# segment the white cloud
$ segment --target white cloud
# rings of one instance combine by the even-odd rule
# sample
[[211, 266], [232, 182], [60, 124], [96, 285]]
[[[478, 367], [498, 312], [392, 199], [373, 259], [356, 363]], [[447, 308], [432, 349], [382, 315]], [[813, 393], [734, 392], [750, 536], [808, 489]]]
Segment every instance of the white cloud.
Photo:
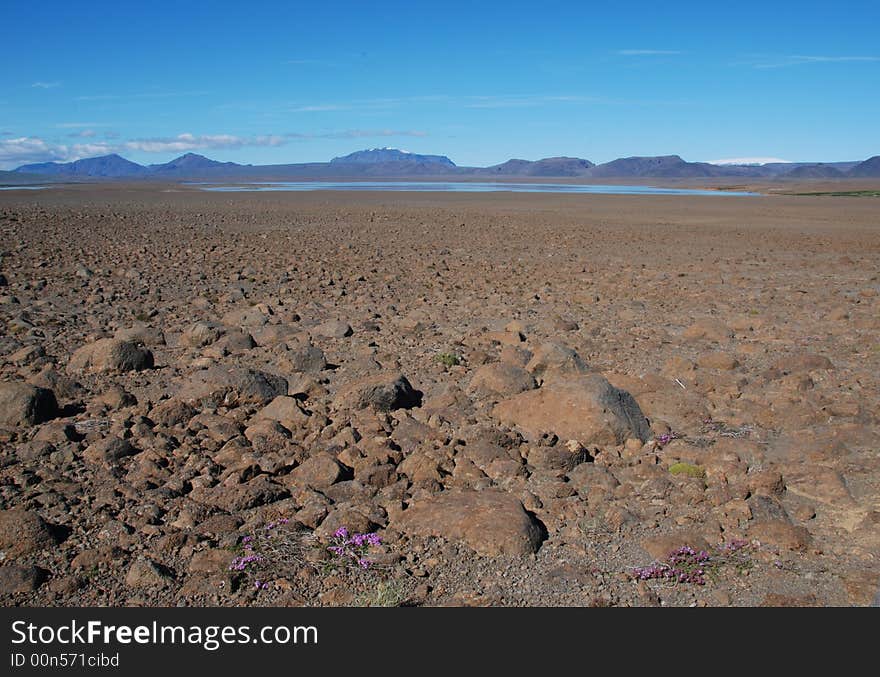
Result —
[[467, 97], [464, 107], [478, 109], [530, 107], [556, 103], [608, 103], [608, 101], [599, 97], [595, 97], [576, 95], [522, 95], [500, 96], [494, 95], [490, 96], [475, 96]]
[[68, 134], [68, 138], [91, 138], [96, 136], [97, 134], [94, 130], [88, 129], [84, 129], [79, 131]]
[[114, 147], [103, 143], [91, 143], [67, 145], [51, 143], [36, 137], [21, 137], [5, 140], [0, 140], [0, 167], [7, 169], [17, 167], [23, 164], [58, 161], [64, 162], [102, 155], [114, 152]]
[[779, 158], [771, 157], [739, 157], [737, 158], [731, 158], [707, 161], [709, 164], [720, 165], [761, 165], [769, 163], [789, 163], [792, 161]]
[[56, 81], [49, 82], [41, 81], [37, 81], [30, 85], [31, 88], [44, 89], [50, 89], [59, 87], [61, 83]]
[[114, 146], [101, 142], [95, 143], [74, 144], [69, 149], [69, 154], [68, 161], [105, 155], [116, 153], [118, 149]]
[[302, 140], [317, 139], [349, 139], [383, 137], [424, 137], [429, 136], [427, 132], [419, 130], [368, 129], [351, 129], [332, 132], [320, 133], [294, 133], [286, 134], [285, 137], [289, 138]]
[[7, 167], [13, 167], [26, 163], [44, 162], [63, 159], [66, 153], [66, 147], [53, 146], [41, 139], [32, 137], [20, 137], [11, 139], [0, 141], [0, 165]]
[[279, 146], [286, 143], [285, 137], [274, 135], [267, 135], [252, 137], [241, 137], [227, 134], [213, 135], [194, 135], [187, 132], [173, 137], [143, 139], [128, 141], [123, 145], [130, 150], [137, 150], [145, 152], [185, 152], [195, 150], [240, 148], [250, 146]]
[[349, 107], [335, 104], [317, 104], [315, 105], [305, 105], [293, 108], [288, 111], [294, 113], [307, 112], [324, 112], [345, 110]]

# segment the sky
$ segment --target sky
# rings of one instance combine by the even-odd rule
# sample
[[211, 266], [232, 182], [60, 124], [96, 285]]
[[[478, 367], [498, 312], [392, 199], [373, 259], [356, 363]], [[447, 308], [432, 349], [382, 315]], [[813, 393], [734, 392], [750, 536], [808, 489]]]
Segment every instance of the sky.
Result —
[[220, 160], [256, 164], [325, 161], [363, 148], [390, 147], [449, 156], [457, 165], [486, 166], [512, 158], [535, 159], [563, 155], [603, 162], [626, 156], [677, 154], [690, 161], [750, 160], [823, 161], [861, 160], [880, 152], [880, 2], [750, 1], [731, 2], [455, 2], [226, 2], [58, 2], [4, 3], [0, 25], [0, 170], [32, 162], [75, 160], [114, 152], [142, 164], [161, 163], [190, 151]]

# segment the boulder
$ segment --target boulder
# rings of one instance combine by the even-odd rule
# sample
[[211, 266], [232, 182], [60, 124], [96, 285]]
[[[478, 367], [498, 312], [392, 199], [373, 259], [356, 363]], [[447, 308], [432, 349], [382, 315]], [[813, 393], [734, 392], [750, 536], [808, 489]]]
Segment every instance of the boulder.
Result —
[[31, 592], [35, 590], [47, 579], [48, 573], [44, 570], [34, 566], [28, 566], [10, 565], [8, 566], [0, 566], [0, 594], [18, 594]]
[[164, 334], [160, 329], [141, 324], [137, 324], [128, 328], [122, 328], [116, 331], [114, 338], [121, 340], [139, 343], [149, 347], [162, 346], [166, 343]]
[[232, 327], [260, 327], [266, 324], [274, 313], [270, 307], [264, 304], [258, 304], [254, 306], [250, 306], [230, 311], [223, 316], [221, 320], [222, 324]]
[[105, 338], [84, 346], [75, 351], [68, 362], [67, 369], [69, 373], [94, 373], [140, 371], [154, 367], [154, 361], [152, 352], [146, 348], [134, 342], [120, 339]]
[[372, 408], [379, 411], [390, 411], [400, 409], [407, 409], [421, 405], [421, 393], [415, 390], [405, 376], [398, 373], [383, 373], [375, 376], [359, 379], [342, 388], [337, 394], [334, 403], [337, 409], [345, 408], [358, 409]]
[[502, 362], [484, 365], [476, 371], [469, 385], [469, 389], [477, 392], [498, 395], [508, 397], [536, 388], [535, 381], [531, 374], [524, 369], [515, 365]]
[[503, 424], [517, 427], [531, 438], [537, 438], [543, 433], [553, 433], [564, 440], [575, 439], [583, 445], [614, 445], [622, 443], [629, 438], [637, 438], [644, 442], [650, 437], [651, 433], [647, 420], [633, 397], [626, 391], [615, 388], [600, 374], [588, 374], [574, 378], [556, 381], [539, 389], [522, 393], [497, 404], [492, 415]]
[[392, 526], [405, 533], [421, 536], [431, 536], [464, 542], [479, 554], [491, 557], [501, 555], [523, 555], [537, 552], [544, 536], [541, 525], [527, 513], [519, 500], [506, 492], [488, 489], [481, 491], [469, 490], [449, 491], [415, 502], [395, 519]]
[[83, 458], [90, 463], [99, 464], [111, 465], [116, 463], [124, 458], [137, 454], [139, 450], [137, 450], [127, 439], [111, 436], [102, 439], [87, 447], [83, 453]]
[[179, 399], [188, 403], [212, 404], [216, 406], [237, 406], [245, 404], [254, 404], [261, 405], [280, 395], [287, 395], [287, 381], [282, 377], [247, 368], [216, 365], [192, 375], [182, 386], [179, 393]]
[[308, 415], [301, 407], [299, 403], [295, 398], [287, 396], [278, 396], [256, 414], [256, 418], [279, 422], [283, 426], [289, 430], [295, 430], [304, 423], [308, 421]]
[[171, 427], [183, 425], [199, 413], [198, 411], [190, 405], [178, 399], [169, 399], [159, 403], [150, 410], [149, 417], [155, 424], [165, 427]]
[[0, 560], [7, 561], [13, 558], [29, 554], [56, 545], [59, 541], [56, 531], [40, 517], [37, 513], [20, 508], [0, 511]]
[[329, 321], [315, 327], [312, 331], [314, 335], [326, 338], [332, 338], [341, 339], [352, 335], [353, 331], [350, 325], [343, 321]]
[[342, 475], [342, 468], [333, 456], [326, 452], [322, 452], [313, 456], [306, 460], [282, 479], [288, 486], [303, 487], [310, 487], [314, 489], [321, 490], [328, 488], [340, 479]]
[[180, 345], [196, 348], [203, 347], [217, 341], [224, 332], [224, 327], [215, 323], [199, 321], [193, 324], [182, 333], [179, 339]]
[[282, 354], [280, 360], [283, 366], [293, 372], [317, 373], [326, 368], [327, 364], [324, 352], [319, 348], [307, 342], [295, 346]]
[[58, 412], [58, 407], [55, 396], [52, 390], [18, 382], [5, 382], [0, 384], [0, 426], [31, 426], [54, 418]]
[[160, 565], [146, 558], [142, 558], [134, 561], [131, 565], [125, 577], [125, 582], [127, 586], [134, 588], [145, 588], [162, 587], [168, 582], [169, 578], [167, 570]]
[[534, 351], [532, 356], [525, 368], [536, 378], [545, 380], [550, 377], [584, 374], [588, 372], [589, 368], [576, 351], [561, 344], [553, 342], [547, 342], [542, 344]]

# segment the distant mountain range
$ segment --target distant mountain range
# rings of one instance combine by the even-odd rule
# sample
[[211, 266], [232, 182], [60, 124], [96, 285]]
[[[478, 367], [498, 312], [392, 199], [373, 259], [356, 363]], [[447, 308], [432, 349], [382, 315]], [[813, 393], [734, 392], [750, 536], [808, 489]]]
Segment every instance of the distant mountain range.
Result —
[[334, 158], [330, 162], [275, 165], [243, 165], [231, 162], [218, 162], [194, 153], [188, 153], [167, 163], [144, 166], [130, 161], [116, 154], [64, 163], [53, 162], [24, 165], [9, 173], [35, 175], [53, 180], [141, 179], [238, 181], [353, 178], [456, 177], [466, 178], [495, 177], [671, 178], [714, 178], [718, 177], [828, 179], [880, 177], [880, 155], [862, 161], [827, 163], [771, 163], [759, 165], [716, 164], [684, 161], [679, 155], [622, 158], [598, 165], [584, 159], [565, 157], [548, 158], [535, 161], [515, 159], [489, 167], [458, 167], [446, 156], [417, 154], [390, 148], [374, 148]]

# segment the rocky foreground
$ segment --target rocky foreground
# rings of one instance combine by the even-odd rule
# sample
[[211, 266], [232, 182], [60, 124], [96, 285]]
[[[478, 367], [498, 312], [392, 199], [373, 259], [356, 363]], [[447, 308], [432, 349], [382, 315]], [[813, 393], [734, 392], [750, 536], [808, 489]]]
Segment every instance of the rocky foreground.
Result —
[[5, 605], [867, 605], [880, 582], [880, 211], [872, 198], [544, 196], [216, 195], [149, 189], [66, 189], [0, 196], [0, 598]]

